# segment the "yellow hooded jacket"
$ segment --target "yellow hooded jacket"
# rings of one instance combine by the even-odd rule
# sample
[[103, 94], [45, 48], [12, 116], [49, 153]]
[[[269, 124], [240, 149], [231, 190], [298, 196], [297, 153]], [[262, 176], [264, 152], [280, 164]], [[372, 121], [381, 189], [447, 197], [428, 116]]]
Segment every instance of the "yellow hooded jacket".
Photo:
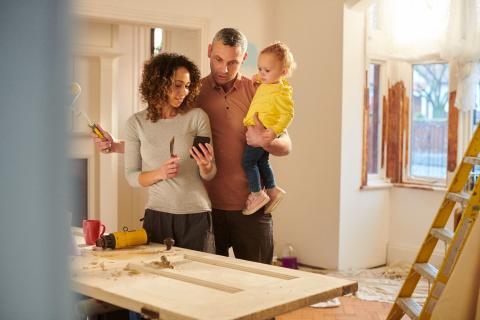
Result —
[[292, 121], [294, 114], [294, 106], [292, 96], [292, 88], [289, 84], [286, 79], [282, 78], [279, 83], [271, 84], [261, 84], [257, 90], [255, 95], [252, 101], [247, 114], [243, 121], [245, 126], [251, 126], [255, 125], [253, 118], [254, 114], [257, 113], [261, 122], [265, 128], [270, 128], [278, 135], [285, 131], [285, 130]]

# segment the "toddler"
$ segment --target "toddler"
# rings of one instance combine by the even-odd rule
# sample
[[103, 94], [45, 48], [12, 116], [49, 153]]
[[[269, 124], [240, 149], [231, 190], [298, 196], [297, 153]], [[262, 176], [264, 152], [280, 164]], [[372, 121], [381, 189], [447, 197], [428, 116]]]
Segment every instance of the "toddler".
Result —
[[[266, 130], [265, 135], [270, 142], [283, 132], [291, 122], [294, 115], [292, 95], [292, 89], [286, 79], [292, 72], [295, 67], [293, 56], [287, 46], [280, 42], [276, 42], [261, 51], [258, 60], [258, 74], [254, 75], [254, 80], [260, 83], [246, 116], [243, 121], [245, 126], [255, 126], [254, 114], [258, 112], [258, 117]], [[269, 163], [269, 153], [261, 147], [254, 147], [247, 145], [243, 156], [243, 166], [247, 176], [250, 191], [243, 214], [248, 215], [254, 213], [267, 204], [264, 212], [269, 214], [273, 211], [285, 194], [284, 190], [276, 186], [273, 172]], [[260, 177], [265, 187], [265, 192], [261, 187]]]

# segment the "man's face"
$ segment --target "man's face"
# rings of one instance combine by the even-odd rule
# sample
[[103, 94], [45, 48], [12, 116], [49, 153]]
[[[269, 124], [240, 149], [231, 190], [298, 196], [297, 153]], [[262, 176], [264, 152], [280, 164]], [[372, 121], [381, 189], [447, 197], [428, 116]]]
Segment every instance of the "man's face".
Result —
[[208, 56], [210, 59], [210, 69], [215, 82], [220, 86], [234, 80], [242, 64], [247, 57], [247, 53], [242, 53], [241, 46], [233, 47], [224, 44], [220, 41], [216, 41], [209, 45], [208, 52]]

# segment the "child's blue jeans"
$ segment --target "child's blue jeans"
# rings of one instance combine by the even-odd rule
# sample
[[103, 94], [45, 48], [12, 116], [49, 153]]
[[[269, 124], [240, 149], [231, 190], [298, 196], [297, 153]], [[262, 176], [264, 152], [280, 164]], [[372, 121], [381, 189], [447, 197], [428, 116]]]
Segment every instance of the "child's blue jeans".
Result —
[[244, 152], [243, 157], [243, 165], [248, 181], [250, 192], [259, 192], [261, 189], [261, 182], [268, 189], [275, 187], [275, 182], [273, 172], [271, 167], [269, 163], [269, 153], [260, 147], [254, 147], [247, 145]]

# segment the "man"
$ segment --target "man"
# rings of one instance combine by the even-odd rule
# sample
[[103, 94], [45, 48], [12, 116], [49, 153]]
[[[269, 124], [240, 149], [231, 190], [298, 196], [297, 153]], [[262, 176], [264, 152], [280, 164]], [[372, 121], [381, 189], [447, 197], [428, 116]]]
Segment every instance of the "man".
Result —
[[[263, 212], [263, 208], [251, 215], [245, 216], [242, 212], [249, 192], [246, 177], [242, 165], [242, 157], [245, 145], [260, 146], [273, 155], [280, 156], [287, 155], [291, 149], [291, 141], [288, 132], [268, 143], [268, 138], [263, 136], [265, 129], [256, 117], [256, 125], [251, 127], [245, 132], [243, 121], [256, 90], [253, 82], [239, 73], [241, 66], [247, 58], [247, 39], [239, 30], [232, 28], [224, 28], [217, 32], [208, 49], [208, 56], [210, 60], [210, 74], [202, 79], [202, 88], [196, 104], [208, 114], [212, 129], [214, 152], [216, 156], [217, 172], [216, 177], [205, 184], [212, 202], [212, 212], [217, 254], [227, 256], [229, 248], [232, 247], [236, 258], [271, 264], [273, 256], [273, 233], [272, 216]], [[109, 133], [105, 132], [106, 139], [95, 139], [97, 147], [102, 151], [123, 152], [123, 142], [114, 142]]]
[[247, 57], [247, 39], [239, 30], [231, 28], [225, 28], [218, 31], [208, 49], [208, 56], [210, 60], [210, 74], [202, 80], [201, 91], [196, 104], [209, 115], [211, 124], [218, 171], [216, 177], [210, 181], [206, 185], [212, 204], [213, 223], [215, 235], [215, 242], [218, 254], [227, 256], [229, 247], [233, 248], [235, 257], [242, 259], [270, 264], [273, 256], [273, 230], [271, 214], [265, 214], [262, 209], [249, 216], [242, 215], [242, 211], [249, 193], [247, 179], [242, 166], [242, 159], [245, 143], [255, 146], [261, 146], [266, 150], [274, 155], [284, 155], [289, 153], [291, 146], [291, 142], [287, 133], [266, 145], [263, 135], [265, 130], [258, 120], [256, 127], [250, 127], [246, 134], [243, 124], [243, 119], [247, 112], [256, 89], [252, 81], [239, 73], [241, 66]]

